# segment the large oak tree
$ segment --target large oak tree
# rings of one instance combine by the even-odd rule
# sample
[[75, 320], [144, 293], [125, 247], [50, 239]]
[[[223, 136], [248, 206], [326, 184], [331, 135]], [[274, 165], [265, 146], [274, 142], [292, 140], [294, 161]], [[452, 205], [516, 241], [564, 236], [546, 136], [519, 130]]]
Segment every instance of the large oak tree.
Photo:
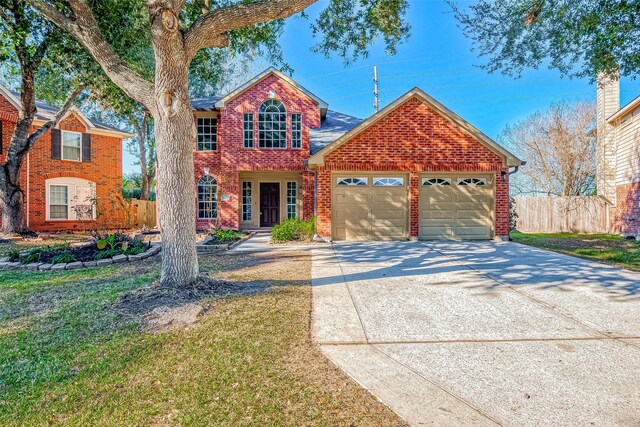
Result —
[[[115, 12], [125, 0], [102, 0], [98, 1], [74, 0], [27, 0], [44, 16], [75, 38], [91, 55], [110, 79], [130, 97], [144, 106], [153, 117], [158, 164], [157, 179], [158, 199], [161, 208], [160, 219], [163, 236], [163, 251], [161, 283], [166, 286], [188, 286], [197, 280], [198, 266], [195, 245], [195, 210], [193, 180], [194, 173], [192, 148], [195, 137], [195, 129], [189, 99], [189, 71], [192, 60], [202, 49], [227, 47], [234, 38], [241, 38], [246, 31], [258, 31], [266, 23], [284, 19], [302, 11], [317, 0], [267, 0], [247, 1], [171, 0], [139, 0], [140, 14], [145, 15], [148, 23], [148, 32], [140, 37], [147, 37], [154, 53], [155, 71], [153, 79], [144, 78], [129, 61], [118, 55], [118, 38], [108, 38], [111, 29], [104, 24], [95, 9], [108, 7]], [[396, 45], [408, 34], [408, 27], [403, 20], [407, 5], [407, 0], [332, 0], [311, 28], [320, 39], [316, 49], [326, 54], [337, 52], [346, 60], [364, 56], [372, 42], [380, 36], [384, 39], [388, 51], [393, 52]]]
[[598, 73], [617, 75], [636, 77], [640, 68], [640, 2], [635, 0], [481, 0], [462, 5], [450, 0], [451, 5], [465, 33], [472, 41], [477, 52], [488, 60], [482, 67], [491, 72], [498, 71], [511, 76], [520, 76], [525, 68], [536, 68], [545, 65], [559, 70], [565, 75], [595, 79]]

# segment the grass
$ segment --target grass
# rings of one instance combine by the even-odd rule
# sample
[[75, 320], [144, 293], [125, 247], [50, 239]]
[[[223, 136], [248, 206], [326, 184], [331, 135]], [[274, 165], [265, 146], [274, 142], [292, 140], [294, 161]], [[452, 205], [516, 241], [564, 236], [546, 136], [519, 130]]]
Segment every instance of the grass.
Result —
[[234, 282], [241, 289], [244, 285], [259, 282], [271, 286], [271, 290], [250, 296], [234, 296], [202, 302], [208, 310], [195, 326], [171, 332], [154, 333], [144, 328], [143, 313], [124, 316], [113, 309], [113, 303], [124, 293], [141, 288], [158, 278], [158, 265], [96, 268], [52, 274], [32, 272], [0, 271], [0, 426], [69, 425], [73, 426], [224, 425], [234, 426], [295, 425], [403, 425], [402, 421], [367, 392], [356, 385], [322, 356], [309, 337], [311, 298], [309, 283], [310, 261], [306, 253], [281, 254], [229, 254], [201, 258], [201, 268], [210, 275]]
[[577, 234], [567, 233], [545, 234], [527, 234], [514, 232], [510, 236], [516, 242], [551, 250], [575, 256], [627, 268], [633, 270], [640, 271], [640, 242], [625, 239], [621, 236], [606, 234]]

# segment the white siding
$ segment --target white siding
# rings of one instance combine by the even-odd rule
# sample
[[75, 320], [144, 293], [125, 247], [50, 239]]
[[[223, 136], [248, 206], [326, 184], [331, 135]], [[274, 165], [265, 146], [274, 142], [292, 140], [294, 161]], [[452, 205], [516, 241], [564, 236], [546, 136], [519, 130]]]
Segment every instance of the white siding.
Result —
[[616, 161], [617, 167], [616, 184], [621, 185], [636, 181], [640, 181], [640, 107], [625, 117], [626, 121], [617, 126], [614, 133], [617, 144], [617, 152]]

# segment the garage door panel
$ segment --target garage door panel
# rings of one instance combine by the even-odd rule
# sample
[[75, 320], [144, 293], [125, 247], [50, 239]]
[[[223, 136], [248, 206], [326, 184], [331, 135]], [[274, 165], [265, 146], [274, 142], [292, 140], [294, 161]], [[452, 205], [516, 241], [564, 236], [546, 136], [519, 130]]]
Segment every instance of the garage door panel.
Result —
[[454, 220], [454, 210], [450, 209], [436, 209], [427, 211], [423, 211], [422, 218], [426, 219], [437, 220]]
[[453, 227], [446, 225], [439, 226], [424, 226], [420, 227], [420, 234], [422, 238], [430, 239], [435, 240], [447, 239], [451, 239], [453, 235]]
[[[449, 175], [449, 185], [421, 185], [419, 192], [420, 220], [419, 234], [421, 239], [490, 239], [493, 233], [493, 216], [494, 194], [490, 179], [483, 177], [488, 185], [458, 185], [458, 177]], [[465, 174], [463, 178], [470, 178], [469, 174]], [[425, 179], [420, 179], [421, 184]], [[441, 179], [445, 177], [436, 177]]]
[[[359, 178], [369, 176], [367, 186], [339, 186], [335, 184], [343, 178], [338, 176], [334, 182], [334, 202], [332, 210], [332, 216], [334, 224], [334, 235], [336, 240], [371, 240], [406, 239], [408, 235], [408, 194], [406, 184], [408, 180], [400, 174], [396, 176], [402, 178], [392, 183], [388, 180], [379, 179], [371, 174], [358, 174]], [[373, 182], [382, 182], [386, 185], [372, 185]], [[392, 185], [399, 182], [404, 185]]]

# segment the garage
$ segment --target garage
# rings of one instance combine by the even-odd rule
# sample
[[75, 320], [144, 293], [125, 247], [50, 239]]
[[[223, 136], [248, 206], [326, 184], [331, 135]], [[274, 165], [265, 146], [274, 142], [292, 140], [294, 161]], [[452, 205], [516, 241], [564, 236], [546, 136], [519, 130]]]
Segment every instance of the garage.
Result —
[[348, 175], [333, 175], [333, 199], [332, 203], [333, 235], [335, 240], [399, 240], [408, 239], [408, 176], [402, 173], [392, 174], [377, 174], [356, 173]]
[[440, 175], [424, 175], [420, 178], [419, 201], [419, 238], [427, 240], [460, 240], [489, 239], [493, 237], [494, 188], [493, 175], [466, 174], [456, 175]]

